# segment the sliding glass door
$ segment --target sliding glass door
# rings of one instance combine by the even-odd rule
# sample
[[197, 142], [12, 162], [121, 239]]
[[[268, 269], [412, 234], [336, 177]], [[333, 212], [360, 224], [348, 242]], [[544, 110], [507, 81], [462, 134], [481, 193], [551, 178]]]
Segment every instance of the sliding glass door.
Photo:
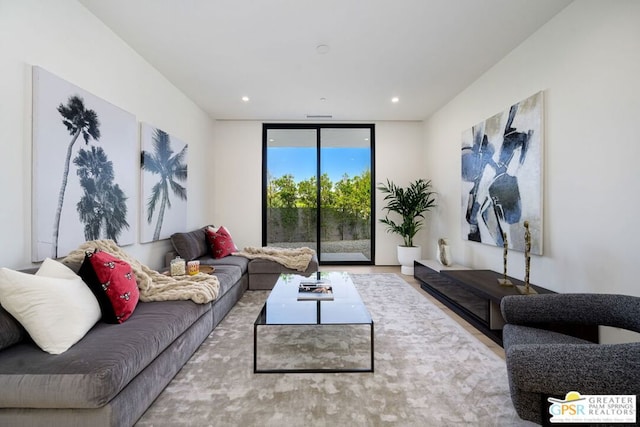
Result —
[[264, 191], [263, 210], [263, 245], [286, 247], [295, 247], [308, 246], [318, 251], [317, 227], [318, 223], [317, 218], [318, 195], [317, 186], [317, 137], [315, 129], [269, 129], [267, 133], [267, 142], [263, 151], [267, 166], [265, 181], [262, 186]]
[[373, 203], [374, 125], [348, 125], [264, 124], [263, 129], [263, 245], [289, 247], [309, 246], [316, 250], [321, 264], [374, 264], [374, 240], [372, 219]]

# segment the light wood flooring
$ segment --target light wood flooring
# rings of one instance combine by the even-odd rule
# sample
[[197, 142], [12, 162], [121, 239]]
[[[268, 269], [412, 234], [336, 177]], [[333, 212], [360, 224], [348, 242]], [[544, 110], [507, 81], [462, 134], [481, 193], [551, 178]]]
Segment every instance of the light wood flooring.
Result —
[[396, 273], [408, 283], [419, 291], [421, 295], [438, 307], [449, 316], [461, 325], [470, 333], [501, 358], [505, 357], [503, 348], [487, 337], [466, 321], [425, 291], [421, 289], [419, 282], [412, 276], [400, 274], [400, 266], [343, 266], [345, 265], [335, 266], [324, 265], [319, 268], [320, 271], [344, 271], [352, 273], [358, 273], [362, 274], [371, 273]]

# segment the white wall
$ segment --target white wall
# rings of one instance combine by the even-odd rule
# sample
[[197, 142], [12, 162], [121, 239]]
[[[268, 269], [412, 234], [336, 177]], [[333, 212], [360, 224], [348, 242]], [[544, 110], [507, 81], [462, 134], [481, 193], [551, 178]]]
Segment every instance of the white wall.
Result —
[[[573, 3], [434, 115], [425, 123], [426, 163], [442, 195], [431, 241], [438, 235], [449, 236], [454, 261], [473, 267], [502, 271], [502, 249], [465, 241], [461, 238], [460, 152], [462, 131], [540, 90], [544, 90], [546, 131], [544, 163], [544, 256], [533, 256], [531, 263], [531, 282], [559, 292], [606, 292], [640, 295], [637, 266], [640, 231], [637, 218], [640, 211], [640, 127], [640, 2], [632, 0], [581, 0]], [[511, 276], [523, 278], [524, 260], [521, 252], [511, 252], [508, 260]]]
[[[431, 171], [425, 169], [422, 159], [424, 158], [424, 144], [422, 140], [422, 124], [417, 122], [378, 122], [376, 126], [376, 164], [375, 177], [376, 183], [385, 182], [387, 178], [396, 184], [403, 187], [419, 178], [432, 179]], [[376, 265], [399, 265], [397, 258], [397, 245], [402, 244], [402, 238], [395, 234], [387, 233], [386, 226], [377, 220], [386, 216], [387, 212], [382, 209], [385, 204], [383, 195], [376, 189]], [[430, 223], [433, 213], [428, 213], [425, 229], [417, 234], [413, 244], [422, 246], [424, 251]]]
[[261, 228], [262, 220], [262, 123], [254, 121], [218, 121], [216, 124], [215, 141], [210, 154], [210, 166], [212, 170], [212, 180], [215, 196], [209, 200], [209, 208], [212, 213], [210, 222], [216, 225], [222, 225], [229, 229], [233, 237], [234, 243], [240, 248], [248, 246], [261, 246], [262, 240]]
[[[262, 227], [261, 221], [262, 209], [261, 201], [262, 193], [262, 122], [252, 121], [218, 121], [216, 126], [215, 143], [210, 160], [213, 176], [212, 180], [216, 195], [211, 201], [212, 223], [226, 225], [231, 229], [234, 241], [240, 247], [261, 245]], [[385, 181], [387, 177], [399, 185], [406, 185], [411, 181], [421, 177], [428, 178], [422, 162], [423, 155], [422, 126], [421, 122], [376, 122], [376, 161], [375, 166], [376, 182]], [[376, 265], [398, 265], [396, 254], [396, 245], [401, 243], [400, 237], [386, 233], [383, 224], [376, 223]], [[379, 218], [383, 204], [381, 194], [376, 194], [377, 218]], [[418, 244], [425, 240], [424, 233], [419, 233], [417, 240]]]
[[[37, 65], [135, 115], [137, 119], [159, 127], [189, 144], [189, 176], [188, 180], [189, 204], [186, 225], [190, 228], [205, 223], [210, 216], [204, 195], [214, 195], [209, 185], [208, 148], [215, 126], [211, 119], [82, 6], [74, 0], [49, 1], [45, 0], [0, 0], [0, 91], [2, 98], [0, 105], [0, 144], [2, 164], [0, 171], [0, 265], [13, 268], [23, 268], [31, 265], [31, 66]], [[126, 251], [151, 267], [160, 268], [164, 251], [170, 247], [169, 240], [151, 244], [125, 246]]]

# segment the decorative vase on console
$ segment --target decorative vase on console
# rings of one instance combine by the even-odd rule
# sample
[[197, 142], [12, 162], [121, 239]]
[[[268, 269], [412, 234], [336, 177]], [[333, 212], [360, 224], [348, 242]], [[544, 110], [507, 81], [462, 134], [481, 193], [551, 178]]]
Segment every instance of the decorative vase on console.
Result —
[[452, 265], [452, 261], [450, 253], [450, 248], [448, 244], [448, 240], [445, 238], [439, 238], [437, 245], [437, 260], [444, 266], [448, 266]]

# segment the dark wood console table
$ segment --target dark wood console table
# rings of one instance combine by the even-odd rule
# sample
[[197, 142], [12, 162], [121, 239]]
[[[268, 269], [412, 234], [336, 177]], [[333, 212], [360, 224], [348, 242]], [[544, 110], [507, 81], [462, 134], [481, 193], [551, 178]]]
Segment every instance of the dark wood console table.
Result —
[[[499, 285], [496, 279], [503, 278], [502, 274], [489, 270], [472, 270], [461, 266], [445, 268], [438, 268], [436, 262], [426, 261], [414, 261], [414, 276], [419, 282], [422, 288], [497, 343], [502, 346], [502, 328], [505, 323], [500, 311], [500, 302], [503, 297], [509, 295], [521, 295], [515, 287], [508, 287]], [[542, 325], [547, 328], [580, 337], [598, 343], [598, 327], [572, 327], [549, 325]], [[555, 292], [539, 286], [531, 285], [539, 294]], [[524, 285], [523, 281], [510, 277], [509, 278], [514, 285]]]

